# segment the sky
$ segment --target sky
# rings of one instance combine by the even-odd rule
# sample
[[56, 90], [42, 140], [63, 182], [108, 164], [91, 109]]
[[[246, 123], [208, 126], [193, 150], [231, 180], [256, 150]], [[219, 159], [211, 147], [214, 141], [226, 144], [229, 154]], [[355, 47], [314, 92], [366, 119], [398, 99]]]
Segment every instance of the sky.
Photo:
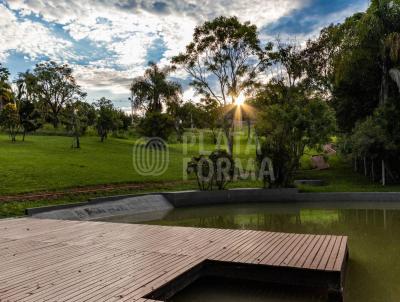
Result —
[[[35, 64], [44, 60], [53, 60], [57, 62], [70, 64], [79, 83], [88, 94], [87, 101], [91, 102], [103, 96], [113, 100], [116, 106], [128, 111], [129, 107], [129, 85], [133, 78], [142, 74], [150, 61], [165, 65], [169, 63], [171, 57], [183, 51], [192, 38], [193, 31], [196, 26], [221, 15], [228, 16], [236, 16], [242, 21], [249, 21], [258, 27], [261, 43], [275, 40], [278, 36], [282, 39], [294, 39], [301, 43], [309, 38], [316, 37], [322, 28], [332, 23], [337, 23], [356, 12], [365, 11], [370, 0], [196, 0], [0, 0], [0, 62], [9, 68], [13, 77], [22, 72], [34, 68]], [[187, 85], [190, 81], [187, 75], [182, 72], [178, 72], [173, 76], [182, 81], [184, 90], [183, 99], [196, 98], [193, 90]]]

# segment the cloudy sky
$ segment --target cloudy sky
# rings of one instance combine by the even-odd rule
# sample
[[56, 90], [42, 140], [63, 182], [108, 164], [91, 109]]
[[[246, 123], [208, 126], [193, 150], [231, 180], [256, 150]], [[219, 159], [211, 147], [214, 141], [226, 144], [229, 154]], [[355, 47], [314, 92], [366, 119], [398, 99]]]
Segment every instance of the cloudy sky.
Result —
[[[50, 59], [72, 65], [79, 83], [88, 93], [88, 101], [92, 101], [101, 96], [110, 97], [118, 107], [128, 107], [129, 82], [132, 78], [143, 73], [149, 61], [167, 64], [170, 58], [180, 52], [190, 40], [195, 26], [220, 15], [237, 16], [243, 21], [250, 21], [258, 26], [260, 37], [263, 43], [279, 35], [283, 39], [294, 38], [301, 42], [317, 34], [321, 28], [331, 23], [337, 23], [355, 12], [365, 10], [370, 0], [196, 0], [0, 0], [0, 61], [9, 68], [13, 75], [32, 68], [37, 62]], [[186, 88], [184, 98], [190, 98], [193, 92]]]

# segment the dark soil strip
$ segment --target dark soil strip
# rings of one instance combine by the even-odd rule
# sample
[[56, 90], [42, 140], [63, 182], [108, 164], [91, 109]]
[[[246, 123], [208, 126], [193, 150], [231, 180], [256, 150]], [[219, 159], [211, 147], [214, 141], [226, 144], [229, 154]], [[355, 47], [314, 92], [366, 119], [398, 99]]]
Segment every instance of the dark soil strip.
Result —
[[75, 195], [96, 193], [117, 191], [120, 190], [141, 190], [163, 188], [169, 187], [173, 187], [177, 185], [191, 184], [193, 182], [187, 181], [184, 182], [180, 181], [170, 181], [168, 182], [140, 183], [124, 184], [113, 184], [101, 185], [82, 187], [67, 189], [60, 191], [38, 192], [12, 195], [8, 195], [0, 196], [0, 202], [21, 201], [28, 201], [58, 199], [67, 196]]

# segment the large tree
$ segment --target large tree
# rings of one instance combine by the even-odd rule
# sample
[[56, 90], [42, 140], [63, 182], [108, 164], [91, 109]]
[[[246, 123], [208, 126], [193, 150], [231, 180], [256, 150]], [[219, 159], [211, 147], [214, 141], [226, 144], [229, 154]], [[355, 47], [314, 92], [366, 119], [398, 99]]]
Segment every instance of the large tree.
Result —
[[[192, 85], [196, 90], [206, 98], [212, 98], [218, 102], [221, 107], [235, 104], [237, 98], [244, 91], [255, 85], [258, 73], [266, 64], [265, 53], [261, 47], [257, 34], [257, 27], [248, 22], [242, 23], [235, 17], [219, 17], [211, 21], [205, 22], [203, 25], [196, 27], [193, 37], [193, 41], [186, 47], [186, 51], [173, 58], [172, 62], [177, 65], [182, 67], [193, 78]], [[233, 121], [231, 115], [225, 118], [224, 128], [228, 141], [230, 154], [233, 150], [233, 137], [232, 133]]]
[[342, 24], [332, 25], [324, 29], [317, 40], [308, 42], [308, 64], [311, 77], [322, 86], [326, 88], [335, 110], [340, 128], [345, 132], [350, 132], [358, 121], [362, 120], [371, 115], [378, 106], [383, 104], [398, 93], [396, 82], [400, 85], [400, 76], [398, 55], [400, 42], [400, 0], [373, 0], [366, 13], [358, 13], [346, 19]]
[[33, 72], [35, 79], [35, 92], [39, 101], [43, 104], [46, 110], [45, 114], [48, 116], [54, 127], [58, 127], [60, 120], [60, 112], [67, 103], [72, 103], [85, 97], [86, 95], [77, 83], [74, 77], [72, 68], [65, 64], [60, 65], [52, 61], [37, 64]]
[[256, 98], [251, 103], [256, 109], [256, 132], [261, 143], [258, 158], [262, 168], [267, 157], [272, 161], [275, 180], [269, 179], [270, 185], [280, 187], [287, 187], [293, 185], [294, 174], [300, 166], [300, 160], [304, 153], [306, 148], [314, 148], [329, 141], [329, 136], [334, 132], [335, 121], [333, 112], [326, 103], [314, 89], [314, 85], [307, 78], [307, 55], [302, 49], [294, 45], [278, 43], [276, 50], [270, 55], [279, 71], [269, 82], [259, 90]]
[[36, 80], [33, 74], [28, 71], [27, 72], [19, 74], [17, 80], [15, 81], [16, 87], [15, 99], [18, 109], [20, 119], [20, 123], [22, 127], [23, 131], [23, 135], [22, 140], [24, 141], [27, 133], [35, 131], [42, 126], [42, 118], [35, 95]]
[[170, 67], [160, 68], [155, 63], [150, 63], [149, 67], [145, 72], [143, 76], [137, 77], [134, 79], [131, 85], [132, 101], [135, 108], [147, 112], [162, 112], [163, 106], [169, 102], [178, 98], [181, 92], [181, 86], [177, 83], [167, 79], [172, 69]]

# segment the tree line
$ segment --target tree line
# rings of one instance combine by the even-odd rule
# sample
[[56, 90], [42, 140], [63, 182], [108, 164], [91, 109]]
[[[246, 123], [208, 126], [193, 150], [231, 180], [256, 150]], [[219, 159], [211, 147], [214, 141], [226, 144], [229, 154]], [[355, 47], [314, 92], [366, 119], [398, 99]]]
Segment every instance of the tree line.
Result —
[[324, 62], [316, 72], [329, 96], [328, 100], [335, 111], [340, 135], [339, 145], [342, 153], [349, 156], [353, 161], [355, 171], [363, 173], [374, 181], [383, 183], [400, 182], [400, 27], [400, 0], [372, 0], [370, 5], [366, 12], [353, 14], [341, 24], [333, 25], [323, 29], [318, 39], [309, 42], [309, 48], [315, 55], [313, 60]]
[[111, 131], [127, 130], [131, 123], [131, 118], [122, 111], [114, 107], [112, 101], [102, 98], [91, 104], [85, 101], [86, 94], [76, 82], [72, 68], [65, 64], [58, 64], [52, 61], [37, 64], [33, 71], [28, 71], [19, 74], [13, 84], [14, 90], [9, 80], [9, 71], [0, 64], [0, 123], [7, 131], [12, 141], [15, 142], [19, 133], [24, 141], [26, 134], [40, 129], [44, 124], [49, 123], [55, 128], [62, 126], [75, 138], [74, 147], [80, 148], [80, 136], [84, 134], [89, 127], [95, 127], [102, 142]]

